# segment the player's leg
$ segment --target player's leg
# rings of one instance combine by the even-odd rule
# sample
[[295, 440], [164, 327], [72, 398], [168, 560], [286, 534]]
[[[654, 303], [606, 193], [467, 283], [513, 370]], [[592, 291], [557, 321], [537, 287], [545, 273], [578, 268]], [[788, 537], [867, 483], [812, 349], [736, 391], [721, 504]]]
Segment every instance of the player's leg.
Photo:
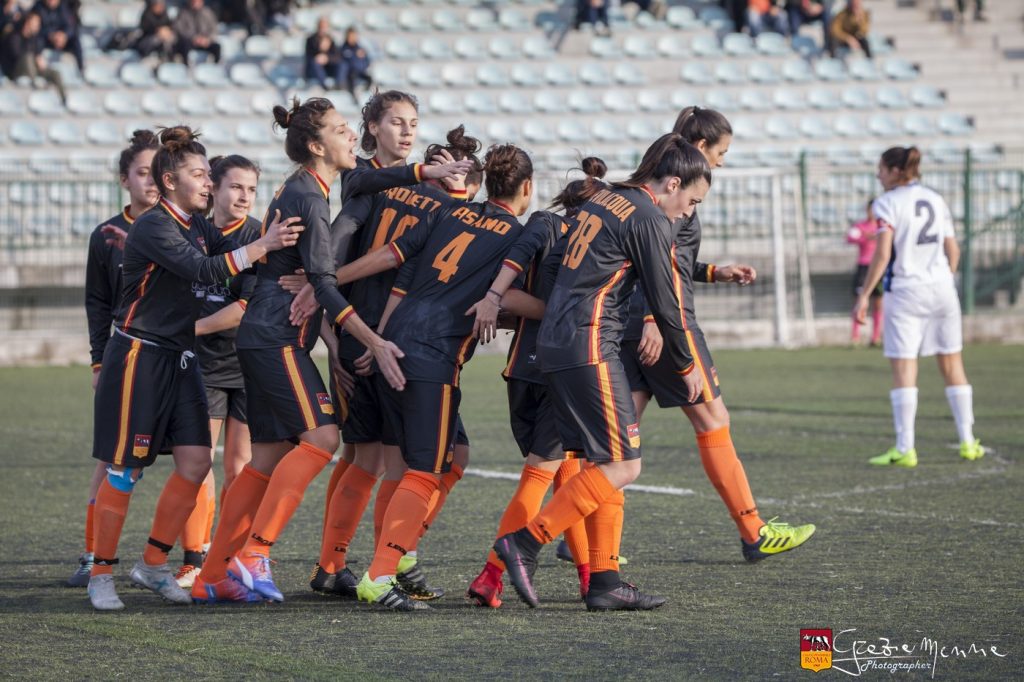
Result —
[[66, 582], [68, 587], [84, 587], [88, 585], [92, 569], [94, 557], [94, 526], [96, 498], [100, 485], [106, 474], [106, 466], [105, 462], [97, 461], [89, 483], [89, 499], [86, 509], [84, 540], [85, 538], [84, 551], [80, 556], [78, 566]]
[[[215, 485], [212, 465], [197, 496], [196, 506], [186, 522], [181, 535], [180, 542], [184, 554], [182, 564], [176, 575], [177, 582], [183, 589], [191, 589], [196, 577], [201, 570], [204, 559], [204, 546], [207, 541], [207, 524], [211, 517]], [[222, 389], [207, 387], [207, 398], [210, 405], [211, 416], [209, 423], [212, 446], [210, 450], [211, 464], [215, 457], [215, 452], [227, 411], [227, 393]]]
[[964, 368], [961, 352], [947, 354], [937, 354], [936, 358], [945, 383], [945, 393], [956, 424], [960, 445], [960, 454], [962, 458], [972, 461], [980, 458], [985, 454], [979, 439], [975, 438], [973, 430], [974, 419], [973, 404], [973, 389], [967, 378]]
[[872, 327], [871, 346], [877, 346], [881, 343], [883, 326], [883, 300], [881, 295], [873, 295], [870, 299], [873, 305], [872, 312]]
[[[575, 524], [566, 530], [564, 534], [564, 544], [569, 556], [577, 571], [579, 581], [581, 597], [585, 597], [588, 591], [591, 568], [590, 557], [590, 545], [586, 523], [581, 522]], [[572, 478], [582, 471], [584, 460], [577, 457], [575, 452], [570, 457], [561, 462], [554, 480], [554, 489], [556, 493]], [[560, 558], [566, 558], [557, 552], [562, 550], [561, 542], [555, 554]], [[619, 562], [623, 563], [620, 557]]]
[[926, 301], [922, 302], [920, 292], [912, 290], [887, 292], [883, 297], [884, 305], [883, 342], [884, 355], [890, 360], [892, 375], [892, 388], [890, 392], [890, 400], [896, 437], [896, 445], [880, 455], [869, 459], [869, 463], [878, 466], [893, 466], [909, 468], [917, 465], [914, 428], [918, 401], [917, 377], [918, 369], [918, 358], [927, 337], [931, 314]]

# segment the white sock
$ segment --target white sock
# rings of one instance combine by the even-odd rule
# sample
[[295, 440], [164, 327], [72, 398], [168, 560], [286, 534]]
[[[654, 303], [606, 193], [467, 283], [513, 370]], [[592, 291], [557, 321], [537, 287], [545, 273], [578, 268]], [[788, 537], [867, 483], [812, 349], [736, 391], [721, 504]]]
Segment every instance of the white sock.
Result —
[[961, 443], [974, 443], [973, 425], [974, 421], [973, 406], [973, 393], [971, 385], [946, 386], [945, 393], [955, 420], [959, 437]]
[[890, 394], [894, 424], [897, 440], [897, 448], [902, 454], [915, 447], [915, 421], [918, 399], [918, 389], [914, 387], [891, 389]]

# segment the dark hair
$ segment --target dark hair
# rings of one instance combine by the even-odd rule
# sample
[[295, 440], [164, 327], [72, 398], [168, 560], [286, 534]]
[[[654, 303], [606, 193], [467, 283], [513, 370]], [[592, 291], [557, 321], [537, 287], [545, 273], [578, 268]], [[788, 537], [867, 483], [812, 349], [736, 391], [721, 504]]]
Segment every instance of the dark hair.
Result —
[[918, 178], [920, 175], [919, 167], [921, 158], [921, 153], [915, 145], [910, 147], [892, 147], [886, 150], [881, 156], [881, 163], [886, 167], [892, 169], [898, 169], [904, 182]]
[[580, 168], [585, 173], [586, 178], [569, 182], [557, 196], [551, 201], [550, 208], [563, 208], [567, 214], [572, 214], [595, 194], [602, 189], [607, 188], [607, 184], [601, 181], [607, 171], [607, 166], [602, 159], [595, 157], [588, 157], [581, 160]]
[[119, 172], [121, 177], [127, 177], [129, 174], [130, 167], [136, 158], [142, 151], [151, 150], [156, 150], [160, 148], [160, 144], [156, 134], [149, 130], [143, 129], [138, 129], [133, 132], [128, 145], [121, 153], [119, 157]]
[[867, 212], [871, 212], [873, 208], [873, 204], [876, 199], [876, 197], [872, 197], [867, 201], [866, 208]]
[[151, 172], [158, 189], [162, 195], [166, 193], [167, 189], [164, 185], [163, 177], [167, 172], [173, 173], [184, 163], [187, 156], [194, 155], [206, 156], [206, 148], [198, 141], [199, 133], [186, 126], [180, 125], [161, 129], [159, 135], [160, 146], [153, 158]]
[[732, 135], [733, 131], [729, 122], [726, 117], [717, 111], [709, 109], [702, 109], [696, 105], [684, 109], [680, 112], [673, 127], [672, 132], [681, 135], [685, 141], [691, 144], [695, 144], [703, 138], [709, 146], [715, 146], [725, 135]]
[[334, 109], [333, 103], [325, 98], [311, 98], [302, 103], [295, 96], [290, 110], [278, 105], [273, 108], [274, 123], [279, 129], [286, 130], [285, 150], [288, 158], [300, 165], [307, 165], [312, 159], [313, 155], [309, 148], [311, 142], [320, 141], [320, 131], [323, 126], [323, 118], [326, 112]]
[[647, 149], [636, 171], [625, 181], [614, 183], [616, 187], [638, 188], [650, 182], [668, 177], [679, 177], [682, 187], [687, 187], [702, 178], [710, 185], [712, 177], [710, 168], [704, 155], [695, 147], [677, 133], [669, 133], [659, 138]]
[[430, 163], [434, 156], [445, 150], [456, 160], [470, 159], [473, 163], [473, 167], [467, 174], [465, 180], [466, 184], [481, 184], [483, 171], [483, 165], [477, 155], [483, 144], [476, 138], [466, 135], [464, 126], [460, 125], [446, 133], [447, 145], [431, 144], [426, 150], [424, 156], [425, 162]]
[[418, 112], [418, 102], [415, 96], [401, 91], [391, 90], [381, 92], [377, 90], [363, 107], [361, 112], [362, 120], [360, 127], [361, 133], [360, 147], [367, 153], [374, 153], [377, 149], [377, 142], [374, 136], [369, 132], [369, 123], [379, 123], [385, 113], [394, 103], [407, 102]]
[[218, 156], [210, 159], [211, 173], [211, 177], [214, 187], [217, 188], [227, 173], [231, 170], [237, 168], [253, 171], [258, 177], [261, 171], [258, 165], [246, 157], [239, 155], [229, 155], [225, 156]]
[[485, 185], [489, 199], [512, 197], [524, 181], [531, 178], [533, 174], [533, 167], [530, 158], [526, 152], [511, 144], [504, 145], [492, 145], [488, 150], [484, 159]]

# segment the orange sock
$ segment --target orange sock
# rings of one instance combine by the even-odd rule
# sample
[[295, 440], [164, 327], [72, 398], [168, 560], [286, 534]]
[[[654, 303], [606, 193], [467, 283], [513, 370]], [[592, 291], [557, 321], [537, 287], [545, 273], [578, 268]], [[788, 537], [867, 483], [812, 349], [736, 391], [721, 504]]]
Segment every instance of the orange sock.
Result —
[[368, 571], [370, 578], [375, 579], [385, 575], [394, 575], [399, 561], [416, 541], [428, 512], [431, 498], [441, 482], [432, 474], [410, 470], [405, 473], [392, 498], [383, 521], [382, 534]]
[[180, 541], [182, 549], [189, 552], [201, 552], [206, 532], [206, 525], [209, 514], [210, 499], [207, 482], [204, 481], [197, 495], [195, 507], [188, 518], [182, 531]]
[[241, 548], [249, 534], [253, 519], [270, 482], [270, 477], [256, 470], [247, 464], [233, 481], [222, 499], [220, 519], [200, 575], [203, 580], [209, 583], [218, 582], [227, 578], [227, 564], [231, 557]]
[[346, 567], [346, 553], [369, 501], [373, 488], [377, 481], [377, 477], [358, 466], [348, 466], [341, 477], [331, 498], [331, 505], [324, 528], [319, 563], [324, 570], [330, 573], [338, 572]]
[[180, 535], [185, 524], [196, 505], [196, 501], [202, 484], [189, 481], [175, 471], [171, 472], [158, 501], [148, 541], [143, 553], [143, 561], [150, 566], [167, 563], [167, 555]]
[[[496, 537], [500, 537], [523, 527], [539, 512], [546, 493], [555, 477], [555, 473], [529, 465], [524, 465], [517, 488], [506, 508], [501, 518]], [[486, 561], [503, 572], [505, 568], [504, 564], [497, 556], [495, 552], [491, 550]]]
[[383, 521], [387, 511], [388, 506], [401, 481], [402, 480], [386, 480], [382, 481], [375, 500], [374, 517], [374, 548], [379, 543], [383, 525]]
[[328, 519], [330, 512], [332, 496], [338, 487], [338, 483], [342, 476], [349, 467], [351, 463], [343, 459], [339, 459], [333, 469], [326, 489], [324, 518], [322, 528], [326, 529], [328, 526]]
[[91, 575], [112, 574], [112, 564], [104, 562], [114, 562], [117, 558], [117, 547], [132, 494], [115, 489], [104, 476], [100, 485], [95, 502], [94, 533], [94, 545], [95, 561]]
[[624, 494], [619, 490], [608, 498], [592, 513], [585, 518], [586, 533], [589, 540], [589, 563], [591, 572], [619, 571], [619, 551], [624, 513]]
[[615, 489], [601, 470], [596, 466], [585, 469], [579, 474], [570, 479], [526, 527], [538, 542], [546, 544], [552, 541], [567, 529], [597, 509], [599, 505], [615, 492]]
[[208, 484], [204, 486], [207, 496], [207, 519], [206, 517], [203, 539], [203, 546], [208, 547], [211, 542], [212, 536], [212, 529], [214, 524], [217, 506], [216, 483], [211, 479]]
[[[589, 563], [589, 547], [585, 523], [581, 520], [565, 530], [564, 537], [577, 566]], [[554, 488], [556, 492], [570, 479], [582, 470], [583, 461], [573, 458], [564, 461], [555, 475]]]
[[744, 540], [748, 542], [755, 542], [759, 537], [758, 531], [764, 524], [760, 518], [741, 462], [738, 457], [729, 432], [729, 426], [713, 431], [698, 433], [696, 437], [702, 463], [706, 474], [726, 505]]
[[427, 517], [424, 521], [422, 528], [416, 543], [410, 550], [415, 550], [418, 545], [418, 542], [429, 529], [440, 512], [444, 505], [450, 492], [463, 476], [464, 474], [462, 467], [457, 464], [453, 463], [449, 472], [443, 474], [438, 488], [432, 496]]
[[96, 501], [94, 497], [87, 505], [87, 509], [85, 527], [85, 553], [94, 553], [94, 530], [95, 508]]
[[332, 454], [301, 440], [278, 464], [252, 524], [252, 531], [241, 551], [268, 555], [270, 548], [278, 538], [302, 500], [307, 487], [331, 460]]

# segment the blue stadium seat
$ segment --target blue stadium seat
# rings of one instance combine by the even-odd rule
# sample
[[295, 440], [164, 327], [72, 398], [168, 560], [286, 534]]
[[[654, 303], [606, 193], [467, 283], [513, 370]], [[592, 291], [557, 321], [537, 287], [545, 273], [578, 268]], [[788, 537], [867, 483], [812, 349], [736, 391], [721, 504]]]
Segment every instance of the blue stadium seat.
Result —
[[696, 61], [685, 63], [681, 70], [681, 77], [683, 81], [697, 85], [709, 85], [714, 83], [715, 79], [714, 75], [705, 63]]
[[527, 119], [522, 126], [522, 137], [530, 143], [539, 144], [552, 144], [555, 140], [555, 133], [548, 124], [543, 121], [534, 119]]
[[671, 59], [676, 59], [686, 57], [689, 53], [686, 45], [680, 36], [673, 34], [668, 34], [659, 38], [657, 42], [657, 52], [663, 57]]
[[789, 88], [776, 88], [772, 94], [772, 102], [777, 108], [785, 110], [801, 110], [809, 107], [802, 92]]
[[106, 112], [115, 116], [136, 116], [142, 112], [140, 97], [133, 93], [128, 91], [113, 91], [108, 93], [104, 96], [103, 105]]
[[466, 94], [464, 101], [465, 108], [471, 113], [491, 115], [498, 112], [498, 107], [494, 96], [490, 93], [483, 91], [472, 91]]
[[748, 57], [755, 55], [757, 53], [757, 49], [753, 40], [749, 35], [742, 33], [732, 33], [725, 35], [722, 41], [722, 47], [726, 53], [733, 56]]
[[76, 124], [67, 120], [60, 120], [50, 124], [48, 131], [48, 136], [51, 141], [57, 145], [70, 146], [78, 146], [82, 141], [81, 132]]
[[513, 123], [507, 120], [498, 120], [488, 123], [487, 130], [487, 134], [490, 140], [495, 143], [513, 143], [518, 142], [521, 138], [518, 127]]
[[626, 126], [626, 132], [630, 139], [646, 144], [650, 144], [665, 132], [662, 128], [654, 123], [650, 119], [642, 118], [637, 119], [631, 119]]
[[475, 76], [468, 66], [461, 64], [448, 64], [441, 68], [441, 76], [445, 84], [454, 87], [469, 87], [475, 84]]
[[[89, 90], [78, 90], [68, 92], [66, 107], [70, 113], [80, 116], [95, 116], [99, 111], [101, 106], [94, 93]], [[19, 112], [6, 112], [2, 102], [3, 96], [6, 92], [0, 90], [0, 114], [15, 114]]]
[[494, 11], [488, 8], [476, 8], [468, 11], [465, 15], [466, 25], [471, 30], [484, 33], [495, 31], [499, 29], [497, 18]]
[[852, 59], [847, 61], [847, 67], [850, 77], [856, 80], [863, 81], [876, 81], [881, 80], [882, 75], [878, 70], [873, 60], [863, 59]]
[[440, 74], [434, 66], [428, 63], [421, 62], [410, 65], [406, 73], [408, 79], [411, 85], [420, 88], [435, 88], [440, 87], [442, 83], [442, 79]]
[[895, 120], [890, 115], [879, 113], [869, 117], [867, 127], [870, 132], [878, 137], [893, 138], [901, 135], [901, 128]]
[[206, 62], [198, 65], [194, 69], [193, 76], [196, 82], [205, 87], [210, 88], [223, 88], [229, 86], [229, 81], [224, 68], [220, 65]]
[[116, 20], [117, 26], [119, 28], [135, 29], [139, 26], [143, 8], [141, 4], [137, 6], [121, 8], [118, 12]]
[[714, 73], [715, 79], [720, 83], [733, 85], [745, 83], [747, 79], [746, 72], [737, 64], [730, 61], [721, 61], [715, 66]]
[[[616, 82], [620, 84], [638, 86], [646, 83], [646, 77], [643, 71], [639, 67], [629, 61], [615, 64], [612, 71], [612, 76]], [[581, 68], [581, 78], [586, 81], [584, 77]], [[595, 85], [601, 84], [596, 82]]]
[[521, 87], [527, 87], [532, 88], [540, 86], [544, 81], [543, 76], [538, 68], [528, 63], [517, 63], [512, 66], [510, 70], [510, 77], [513, 83]]
[[244, 110], [244, 104], [240, 101], [241, 99], [236, 92], [230, 91], [226, 91], [217, 93], [214, 98], [214, 107], [216, 111], [222, 114], [237, 116], [241, 114]]
[[106, 8], [89, 5], [81, 7], [81, 24], [83, 27], [102, 30], [114, 24], [114, 18], [108, 13]]
[[847, 74], [844, 64], [841, 60], [830, 58], [822, 58], [815, 63], [814, 70], [815, 74], [819, 80], [834, 82], [841, 82], [847, 80]]
[[906, 109], [911, 105], [901, 90], [897, 88], [889, 86], [879, 88], [876, 92], [876, 100], [879, 106], [889, 109]]
[[570, 66], [560, 62], [546, 64], [544, 71], [544, 75], [545, 79], [549, 85], [562, 87], [575, 85], [577, 82], [576, 75]]
[[271, 123], [267, 121], [245, 120], [237, 125], [237, 134], [238, 140], [242, 145], [263, 146], [268, 146], [276, 142], [271, 129]]
[[230, 67], [229, 75], [232, 82], [236, 85], [243, 88], [252, 88], [265, 87], [267, 82], [262, 70], [257, 64], [247, 63], [236, 63]]
[[891, 41], [886, 37], [872, 32], [868, 37], [868, 42], [872, 52], [873, 57], [884, 56], [893, 52], [893, 46]]
[[607, 86], [612, 82], [612, 78], [607, 69], [603, 64], [596, 62], [586, 62], [581, 64], [578, 71], [578, 75], [581, 82], [587, 85], [598, 87], [603, 87]]
[[815, 88], [808, 91], [807, 102], [812, 108], [827, 111], [839, 109], [842, 105], [840, 97], [833, 91], [822, 88]]
[[511, 37], [505, 36], [497, 36], [488, 40], [488, 44], [487, 48], [490, 55], [496, 59], [514, 61], [520, 59], [522, 55], [517, 41]]
[[305, 36], [312, 33], [316, 30], [316, 26], [322, 11], [315, 7], [310, 8], [298, 8], [292, 9], [290, 16], [294, 27], [300, 31]]
[[500, 10], [498, 20], [501, 27], [504, 30], [516, 32], [526, 32], [532, 30], [532, 23], [529, 17], [523, 12], [515, 8], [504, 8]]
[[27, 101], [27, 105], [30, 112], [38, 116], [50, 117], [57, 116], [63, 116], [65, 112], [65, 107], [57, 92], [53, 90], [40, 90], [29, 93]]
[[639, 109], [645, 112], [656, 113], [664, 113], [676, 110], [669, 98], [668, 93], [663, 90], [640, 90], [635, 97], [635, 102]]
[[297, 64], [283, 62], [279, 62], [272, 67], [266, 75], [266, 78], [280, 90], [286, 90], [296, 85], [300, 80], [300, 73]]
[[172, 116], [177, 114], [177, 105], [173, 98], [165, 90], [153, 90], [143, 93], [141, 100], [141, 107], [144, 112], [152, 116]]
[[422, 39], [418, 48], [424, 59], [439, 61], [444, 61], [452, 58], [452, 50], [447, 42], [438, 38], [429, 36]]
[[625, 38], [623, 44], [623, 50], [626, 55], [634, 59], [641, 59], [645, 60], [657, 57], [657, 50], [655, 45], [651, 41], [649, 36], [641, 35], [630, 35]]
[[799, 132], [806, 137], [814, 139], [827, 139], [832, 137], [833, 132], [827, 121], [817, 116], [808, 115], [801, 118], [799, 125]]
[[247, 57], [257, 59], [265, 59], [278, 52], [278, 51], [268, 36], [260, 35], [251, 35], [244, 41], [244, 50]]
[[84, 85], [84, 81], [81, 74], [73, 62], [65, 60], [66, 61], [51, 62], [50, 67], [59, 73], [66, 89], [75, 89]]
[[522, 44], [523, 52], [528, 58], [538, 60], [548, 60], [554, 57], [555, 53], [550, 43], [545, 37], [537, 35], [532, 35], [525, 37]]
[[836, 134], [841, 137], [858, 138], [863, 138], [867, 132], [864, 125], [857, 117], [848, 114], [844, 114], [836, 117], [833, 121], [833, 129]]
[[419, 58], [417, 47], [415, 42], [404, 38], [392, 38], [385, 43], [384, 51], [389, 59], [404, 61], [412, 61]]
[[589, 90], [577, 89], [569, 92], [567, 98], [569, 108], [573, 111], [586, 114], [599, 113], [602, 109], [602, 102]]
[[113, 147], [123, 143], [121, 134], [117, 127], [111, 121], [96, 121], [89, 124], [86, 129], [86, 137], [92, 144], [103, 147]]
[[627, 93], [620, 90], [609, 88], [604, 91], [601, 97], [602, 106], [607, 112], [622, 113], [634, 113], [636, 109], [636, 105], [631, 96]]
[[455, 40], [453, 47], [455, 55], [461, 59], [475, 62], [480, 60], [486, 49], [483, 42], [478, 38], [470, 36], [461, 36]]
[[476, 72], [476, 79], [479, 84], [488, 87], [505, 87], [509, 85], [510, 81], [508, 74], [504, 68], [495, 64], [489, 64], [485, 63], [477, 67]]
[[739, 103], [743, 109], [753, 111], [768, 111], [774, 109], [774, 104], [769, 93], [758, 90], [746, 89], [740, 94]]
[[925, 85], [919, 85], [911, 89], [910, 94], [910, 99], [915, 106], [923, 108], [941, 108], [945, 106], [946, 102], [946, 98], [943, 92], [933, 86]]
[[159, 65], [156, 72], [157, 80], [162, 84], [169, 87], [178, 88], [185, 88], [193, 85], [191, 77], [189, 73], [188, 67], [184, 64], [173, 62], [167, 62]]
[[852, 86], [843, 89], [841, 96], [844, 104], [847, 108], [858, 110], [874, 109], [874, 102], [873, 98], [865, 88], [858, 86]]
[[791, 50], [806, 59], [816, 58], [821, 52], [821, 48], [816, 41], [806, 36], [797, 35], [793, 37], [791, 45]]
[[720, 57], [723, 53], [717, 39], [714, 35], [702, 34], [695, 37], [691, 43], [690, 48], [695, 55], [703, 57]]
[[913, 64], [906, 60], [901, 58], [889, 58], [884, 64], [883, 69], [886, 76], [893, 80], [908, 81], [915, 80], [918, 76], [918, 70]]
[[286, 99], [275, 92], [268, 90], [260, 90], [252, 95], [249, 102], [249, 106], [252, 112], [258, 116], [270, 120], [272, 110], [275, 105], [286, 103]]
[[773, 65], [769, 62], [759, 60], [751, 63], [748, 69], [748, 74], [749, 78], [752, 82], [766, 84], [773, 84], [778, 83], [781, 79], [779, 74]]
[[784, 36], [773, 32], [763, 32], [756, 37], [755, 42], [757, 50], [762, 54], [769, 56], [786, 56], [792, 53], [792, 49]]
[[232, 128], [235, 124], [229, 125], [217, 120], [209, 121], [201, 122], [198, 127], [201, 133], [204, 144], [208, 147], [213, 147], [218, 149], [224, 151], [226, 147], [232, 147], [235, 143], [235, 135]]
[[666, 23], [672, 28], [686, 30], [695, 29], [701, 25], [694, 10], [686, 6], [670, 6], [665, 17]]
[[953, 136], [970, 136], [974, 131], [974, 122], [972, 118], [958, 113], [943, 113], [938, 118], [938, 126], [942, 133]]
[[[222, 62], [231, 62], [244, 56], [244, 47], [242, 39], [231, 34], [221, 34], [218, 38], [221, 48], [221, 52]], [[207, 55], [206, 61], [210, 61]]]
[[703, 101], [706, 105], [709, 108], [723, 112], [732, 112], [740, 109], [740, 104], [732, 91], [728, 90], [709, 90], [704, 97]]
[[498, 97], [498, 105], [502, 111], [515, 114], [525, 114], [533, 112], [533, 105], [529, 98], [520, 91], [514, 89], [510, 89], [500, 93]]
[[565, 142], [577, 144], [589, 142], [590, 134], [585, 124], [573, 118], [564, 118], [557, 123], [556, 130], [559, 139]]
[[195, 116], [196, 115], [203, 116], [214, 114], [213, 99], [207, 96], [199, 96], [194, 92], [184, 92], [178, 96], [178, 107], [183, 114]]
[[798, 83], [805, 83], [813, 81], [815, 77], [814, 73], [811, 69], [806, 61], [802, 59], [790, 59], [783, 63], [781, 70], [783, 78], [788, 81]]

